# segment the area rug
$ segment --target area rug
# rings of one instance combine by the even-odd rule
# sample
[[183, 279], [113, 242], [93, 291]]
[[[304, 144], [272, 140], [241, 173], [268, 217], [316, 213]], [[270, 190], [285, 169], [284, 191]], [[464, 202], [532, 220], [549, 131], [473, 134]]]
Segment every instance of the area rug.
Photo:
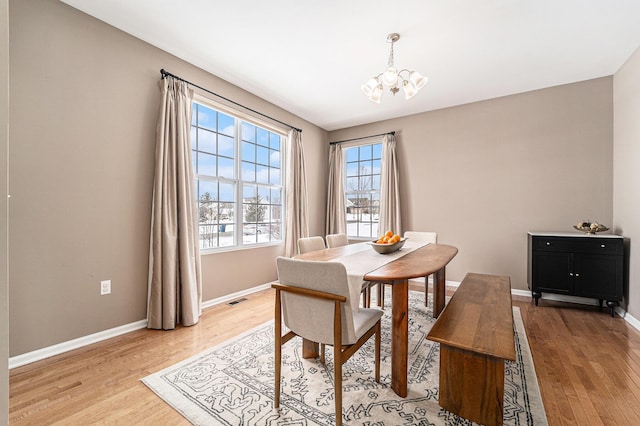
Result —
[[[301, 340], [297, 337], [283, 346], [282, 365], [283, 380], [280, 409], [273, 409], [274, 377], [274, 322], [268, 322], [244, 334], [193, 357], [142, 379], [147, 386], [194, 425], [335, 425], [332, 348], [327, 348], [326, 364], [322, 365], [318, 360], [306, 360], [301, 357]], [[394, 425], [472, 425], [473, 423], [441, 408], [438, 403], [439, 359], [439, 344], [425, 339], [427, 334], [435, 320], [431, 316], [432, 306], [424, 307], [424, 293], [411, 291], [409, 317], [408, 394], [406, 398], [399, 398], [390, 387], [390, 338], [391, 307], [386, 308], [382, 321], [381, 382], [377, 384], [374, 379], [373, 338], [343, 366], [343, 424], [373, 426]], [[513, 307], [517, 361], [505, 363], [504, 425], [546, 425], [547, 421], [519, 308]]]

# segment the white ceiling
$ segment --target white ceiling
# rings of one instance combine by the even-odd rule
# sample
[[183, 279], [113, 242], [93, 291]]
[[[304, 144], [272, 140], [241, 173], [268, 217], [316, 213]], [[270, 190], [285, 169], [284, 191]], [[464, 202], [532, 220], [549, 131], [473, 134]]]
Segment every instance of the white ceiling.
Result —
[[[327, 130], [332, 130], [512, 94], [614, 74], [640, 45], [640, 0], [327, 0], [62, 0], [62, 1], [259, 96]], [[361, 84], [386, 68], [389, 50], [386, 36], [394, 31], [402, 36], [395, 46], [395, 66], [413, 69], [430, 78], [427, 86], [411, 100], [405, 100], [402, 91], [395, 96], [386, 91], [379, 105], [368, 100], [360, 90]]]

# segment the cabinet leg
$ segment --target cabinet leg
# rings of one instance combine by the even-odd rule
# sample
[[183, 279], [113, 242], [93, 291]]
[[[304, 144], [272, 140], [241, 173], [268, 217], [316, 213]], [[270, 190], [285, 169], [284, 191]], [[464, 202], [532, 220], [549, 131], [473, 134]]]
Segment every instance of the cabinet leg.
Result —
[[607, 301], [606, 303], [610, 310], [611, 317], [615, 317], [615, 308], [620, 305], [619, 304], [619, 303], [615, 301]]
[[532, 292], [532, 297], [534, 298], [535, 306], [538, 306], [538, 301], [541, 296], [541, 293], [539, 292]]

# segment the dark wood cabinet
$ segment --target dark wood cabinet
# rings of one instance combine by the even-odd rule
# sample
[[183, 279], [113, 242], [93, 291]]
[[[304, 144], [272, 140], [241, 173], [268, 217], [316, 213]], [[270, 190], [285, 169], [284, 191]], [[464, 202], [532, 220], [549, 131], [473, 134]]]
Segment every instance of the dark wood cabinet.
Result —
[[537, 305], [542, 293], [553, 293], [597, 299], [601, 307], [604, 300], [610, 308], [612, 317], [623, 296], [623, 274], [624, 242], [623, 237], [615, 235], [597, 235], [565, 233], [541, 233], [528, 232], [528, 284]]

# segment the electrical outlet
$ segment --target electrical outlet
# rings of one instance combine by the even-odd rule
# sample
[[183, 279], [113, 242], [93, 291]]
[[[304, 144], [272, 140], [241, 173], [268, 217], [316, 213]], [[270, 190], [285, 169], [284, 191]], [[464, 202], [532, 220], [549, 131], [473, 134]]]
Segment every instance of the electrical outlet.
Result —
[[111, 293], [111, 280], [105, 280], [101, 281], [101, 295], [106, 295]]

